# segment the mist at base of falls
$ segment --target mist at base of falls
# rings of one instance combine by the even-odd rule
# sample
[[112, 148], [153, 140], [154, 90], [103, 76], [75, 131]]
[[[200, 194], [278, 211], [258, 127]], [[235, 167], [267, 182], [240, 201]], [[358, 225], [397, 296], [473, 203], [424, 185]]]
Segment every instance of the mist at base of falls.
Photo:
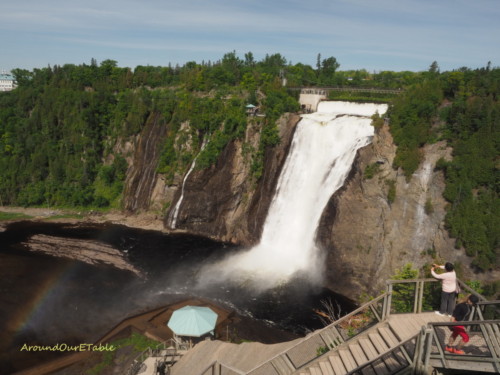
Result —
[[[322, 308], [321, 300], [331, 300], [339, 303], [344, 313], [354, 310], [353, 302], [321, 286], [311, 285], [299, 279], [264, 292], [257, 292], [237, 283], [225, 283], [221, 285], [196, 286], [197, 275], [205, 264], [221, 260], [225, 255], [241, 252], [240, 248], [201, 237], [182, 234], [169, 234], [135, 229], [113, 224], [93, 224], [73, 225], [45, 222], [21, 222], [9, 226], [4, 232], [0, 232], [0, 272], [6, 277], [0, 278], [0, 303], [3, 307], [0, 312], [0, 368], [12, 373], [67, 353], [61, 352], [37, 352], [19, 351], [23, 345], [53, 345], [57, 343], [72, 345], [94, 342], [124, 319], [163, 306], [193, 298], [216, 304], [251, 322], [253, 336], [244, 339], [269, 343], [290, 340], [290, 334], [299, 335], [324, 326], [314, 311]], [[56, 237], [99, 240], [119, 250], [127, 261], [141, 271], [142, 276], [104, 264], [91, 265], [79, 261], [51, 256], [26, 250], [22, 244], [35, 233]]]
[[304, 115], [297, 126], [288, 156], [278, 181], [275, 194], [264, 225], [262, 237], [259, 244], [245, 252], [230, 256], [222, 261], [205, 267], [200, 274], [198, 279], [200, 285], [209, 285], [232, 281], [261, 291], [279, 286], [298, 276], [305, 278], [313, 283], [320, 283], [322, 279], [324, 253], [317, 246], [315, 242], [316, 231], [323, 211], [330, 198], [343, 184], [351, 169], [357, 151], [371, 142], [374, 132], [371, 122], [371, 116], [376, 113], [383, 114], [388, 109], [386, 104], [335, 102], [321, 102], [316, 113]]

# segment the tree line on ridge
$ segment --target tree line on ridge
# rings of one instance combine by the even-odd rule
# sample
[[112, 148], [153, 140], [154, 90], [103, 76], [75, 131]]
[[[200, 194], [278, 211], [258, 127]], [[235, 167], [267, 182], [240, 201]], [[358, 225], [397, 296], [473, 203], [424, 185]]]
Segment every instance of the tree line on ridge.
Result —
[[[183, 173], [200, 151], [204, 138], [210, 141], [198, 157], [197, 168], [205, 168], [213, 164], [229, 142], [236, 140], [243, 142], [247, 124], [252, 123], [261, 131], [260, 144], [256, 147], [243, 143], [245, 154], [251, 164], [253, 178], [258, 182], [263, 169], [264, 151], [280, 142], [276, 121], [284, 112], [299, 112], [298, 93], [282, 85], [284, 77], [288, 86], [324, 86], [404, 88], [404, 93], [390, 98], [373, 98], [369, 99], [389, 101], [390, 130], [398, 147], [393, 167], [402, 169], [409, 179], [422, 160], [422, 145], [444, 139], [453, 147], [453, 161], [440, 160], [437, 167], [446, 175], [445, 197], [449, 204], [445, 223], [450, 233], [474, 260], [474, 266], [483, 270], [498, 266], [498, 229], [499, 225], [498, 174], [500, 103], [500, 69], [489, 66], [473, 70], [464, 68], [441, 73], [435, 61], [426, 72], [369, 72], [365, 70], [339, 71], [340, 65], [334, 57], [322, 58], [318, 55], [316, 66], [288, 62], [281, 54], [267, 55], [258, 62], [250, 51], [240, 58], [233, 50], [217, 62], [188, 62], [184, 65], [121, 67], [113, 60], [104, 60], [100, 64], [93, 58], [89, 64], [54, 66], [32, 70], [16, 69], [12, 71], [19, 86], [14, 91], [0, 93], [0, 205], [120, 208], [127, 168], [126, 155], [119, 155], [113, 150], [117, 142], [136, 137], [153, 116], [167, 129], [158, 169], [170, 182], [176, 173]], [[248, 117], [244, 111], [247, 104], [257, 105], [264, 116]], [[182, 147], [188, 140], [192, 147]]]

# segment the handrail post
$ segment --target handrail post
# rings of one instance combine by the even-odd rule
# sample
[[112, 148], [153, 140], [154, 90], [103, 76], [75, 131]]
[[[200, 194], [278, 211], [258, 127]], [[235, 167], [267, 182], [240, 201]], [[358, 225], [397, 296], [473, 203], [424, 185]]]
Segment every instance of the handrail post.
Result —
[[382, 319], [379, 314], [376, 310], [374, 306], [373, 305], [369, 305], [369, 307], [372, 312], [376, 318], [379, 322], [383, 320]]
[[417, 374], [421, 373], [424, 361], [424, 350], [425, 344], [424, 346], [426, 336], [425, 331], [425, 327], [422, 327], [421, 330], [420, 334], [418, 336], [415, 349], [414, 360], [414, 373]]
[[389, 284], [387, 284], [386, 289], [385, 295], [383, 299], [382, 310], [382, 320], [384, 320], [386, 318], [387, 302], [389, 294], [388, 291]]
[[413, 313], [416, 314], [418, 310], [419, 299], [420, 295], [419, 291], [420, 289], [420, 281], [416, 281], [415, 283], [415, 287], [414, 302]]
[[483, 322], [479, 324], [481, 330], [489, 351], [494, 361], [493, 362], [493, 366], [497, 369], [495, 370], [500, 371], [499, 358], [497, 354], [496, 349], [498, 344], [495, 339], [495, 336], [492, 331], [490, 325]]
[[387, 294], [386, 298], [384, 298], [383, 319], [386, 319], [390, 315], [392, 299], [393, 286], [392, 283], [388, 282], [387, 285]]
[[422, 313], [423, 305], [424, 295], [425, 281], [421, 281], [420, 292], [419, 300], [418, 313]]
[[426, 329], [426, 335], [424, 349], [425, 349], [424, 358], [424, 371], [427, 371], [429, 367], [430, 358], [432, 343], [432, 330]]

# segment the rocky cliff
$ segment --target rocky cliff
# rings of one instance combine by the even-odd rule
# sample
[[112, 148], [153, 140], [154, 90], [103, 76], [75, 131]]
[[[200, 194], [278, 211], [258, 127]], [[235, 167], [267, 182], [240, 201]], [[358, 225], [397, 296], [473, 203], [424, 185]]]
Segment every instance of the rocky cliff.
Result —
[[127, 172], [127, 177], [124, 192], [124, 199], [123, 203], [126, 210], [133, 212], [141, 210], [146, 210], [157, 209], [159, 204], [166, 198], [156, 192], [164, 186], [162, 176], [157, 173], [158, 160], [166, 133], [167, 127], [159, 123], [159, 115], [153, 114], [148, 119], [140, 135], [133, 143], [129, 142], [116, 148], [117, 152], [124, 153], [130, 166]]
[[[267, 211], [274, 193], [274, 189], [290, 145], [296, 125], [299, 120], [299, 116], [289, 114], [281, 118], [278, 125], [281, 141], [275, 148], [266, 150], [264, 157], [264, 168], [263, 175], [257, 185], [252, 177], [250, 159], [245, 154], [243, 144], [250, 145], [254, 150], [258, 147], [260, 136], [260, 129], [255, 122], [249, 121], [244, 141], [234, 141], [228, 144], [215, 165], [207, 169], [199, 170], [194, 169], [184, 184], [183, 197], [177, 216], [176, 229], [225, 241], [242, 244], [252, 244], [258, 242]], [[165, 226], [169, 228], [173, 208], [180, 198], [182, 190], [182, 181], [177, 186], [177, 191], [170, 206], [170, 210], [165, 217]]]
[[[392, 275], [406, 263], [412, 263], [418, 267], [426, 263], [432, 263], [431, 254], [436, 254], [448, 260], [460, 259], [459, 252], [453, 250], [453, 242], [448, 236], [442, 225], [445, 213], [444, 209], [445, 203], [441, 195], [444, 188], [444, 180], [441, 172], [434, 172], [435, 162], [442, 157], [449, 157], [450, 150], [442, 143], [430, 145], [424, 149], [424, 162], [408, 182], [400, 171], [392, 169], [392, 164], [396, 151], [387, 124], [375, 134], [372, 144], [361, 150], [349, 177], [343, 188], [332, 197], [324, 213], [319, 230], [319, 240], [328, 253], [327, 264], [327, 284], [347, 295], [358, 296], [362, 293], [376, 294], [384, 287], [384, 281]], [[367, 178], [366, 169], [369, 165], [375, 169], [373, 177]], [[393, 189], [392, 198], [388, 190]]]
[[[408, 181], [401, 171], [392, 168], [396, 150], [387, 124], [377, 131], [372, 144], [360, 150], [345, 185], [330, 200], [324, 212], [318, 231], [318, 240], [327, 255], [325, 284], [336, 292], [356, 298], [365, 293], [376, 295], [383, 289], [385, 281], [407, 262], [419, 267], [432, 263], [434, 258], [455, 262], [466, 276], [472, 276], [469, 266], [470, 262], [462, 250], [456, 250], [444, 227], [446, 201], [442, 197], [445, 177], [434, 168], [439, 158], [451, 159], [451, 150], [442, 142], [427, 145], [423, 150], [424, 160], [415, 174]], [[234, 141], [228, 144], [213, 167], [202, 170], [194, 169], [184, 183], [183, 176], [178, 175], [171, 186], [166, 186], [159, 174], [132, 166], [133, 175], [129, 179], [126, 201], [129, 210], [150, 209], [170, 203], [170, 210], [163, 213], [165, 227], [168, 231], [173, 208], [180, 198], [183, 186], [183, 198], [179, 208], [175, 229], [224, 241], [249, 245], [258, 242], [280, 171], [285, 160], [299, 116], [286, 114], [279, 122], [281, 145], [266, 151], [264, 173], [257, 185], [251, 176], [249, 158], [244, 152], [243, 144], [258, 147], [260, 133], [256, 123], [249, 123], [244, 141]], [[149, 138], [155, 126], [154, 122], [144, 130], [145, 139], [138, 142], [135, 159], [142, 166], [145, 160], [155, 166], [155, 155], [142, 156], [147, 149], [141, 145], [156, 145], [155, 140]], [[140, 193], [145, 185], [149, 193]], [[148, 181], [149, 176], [154, 176], [154, 181]]]

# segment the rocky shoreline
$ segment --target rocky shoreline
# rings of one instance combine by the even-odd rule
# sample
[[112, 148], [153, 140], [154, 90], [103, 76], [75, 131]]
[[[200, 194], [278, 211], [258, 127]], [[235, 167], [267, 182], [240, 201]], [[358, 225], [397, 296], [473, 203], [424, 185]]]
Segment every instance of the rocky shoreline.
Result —
[[73, 224], [82, 223], [106, 223], [117, 224], [139, 229], [152, 230], [163, 232], [169, 232], [164, 228], [163, 221], [163, 217], [152, 213], [146, 213], [128, 214], [122, 211], [116, 210], [103, 212], [97, 211], [85, 211], [85, 212], [62, 209], [40, 208], [28, 207], [26, 208], [22, 207], [0, 206], [0, 212], [23, 215], [18, 218], [9, 219], [4, 221], [0, 221], [0, 231], [4, 230], [5, 226], [14, 221], [36, 221], [49, 220], [52, 222]]
[[31, 236], [27, 241], [20, 243], [31, 251], [40, 252], [51, 256], [68, 258], [84, 262], [92, 265], [102, 263], [107, 264], [119, 269], [130, 271], [141, 277], [141, 271], [129, 263], [124, 257], [121, 251], [101, 242], [96, 241], [64, 238], [53, 236], [38, 234]]
[[[9, 225], [18, 222], [43, 222], [67, 225], [75, 227], [82, 227], [105, 224], [121, 225], [136, 229], [155, 231], [165, 233], [162, 218], [152, 214], [127, 215], [121, 211], [98, 212], [94, 211], [80, 212], [59, 209], [37, 208], [9, 207], [1, 206], [0, 213], [16, 214], [13, 218], [0, 221], [0, 233], [5, 231]], [[120, 250], [100, 241], [94, 241], [87, 239], [67, 238], [43, 234], [34, 234], [19, 244], [30, 251], [43, 253], [52, 256], [80, 261], [90, 264], [108, 264], [118, 269], [130, 271], [140, 277], [142, 272], [128, 262], [124, 254]]]

